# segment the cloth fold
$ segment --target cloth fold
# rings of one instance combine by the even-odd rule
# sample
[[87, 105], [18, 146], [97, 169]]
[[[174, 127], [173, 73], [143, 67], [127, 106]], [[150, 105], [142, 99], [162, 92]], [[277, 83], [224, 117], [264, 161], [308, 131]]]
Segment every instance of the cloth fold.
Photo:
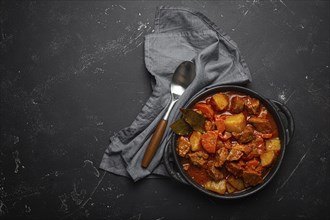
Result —
[[110, 137], [110, 143], [105, 152], [99, 168], [115, 174], [129, 177], [136, 181], [145, 177], [153, 177], [157, 175], [167, 176], [168, 174], [164, 166], [161, 161], [164, 149], [170, 133], [170, 127], [166, 129], [163, 139], [152, 161], [147, 169], [141, 168], [141, 162], [153, 132], [158, 123], [163, 116], [166, 110], [165, 108], [170, 100], [170, 85], [173, 73], [178, 65], [182, 62], [188, 60], [194, 61], [196, 66], [196, 76], [194, 80], [177, 102], [171, 112], [168, 122], [169, 126], [178, 117], [180, 108], [193, 96], [197, 93], [216, 85], [227, 84], [243, 84], [251, 81], [251, 76], [248, 68], [245, 62], [241, 56], [235, 42], [204, 15], [196, 11], [181, 7], [162, 7], [157, 8], [155, 20], [155, 32], [145, 36], [144, 48], [145, 50], [145, 65], [150, 74], [156, 79], [152, 86], [152, 94], [140, 112], [130, 126], [123, 129], [116, 134]]

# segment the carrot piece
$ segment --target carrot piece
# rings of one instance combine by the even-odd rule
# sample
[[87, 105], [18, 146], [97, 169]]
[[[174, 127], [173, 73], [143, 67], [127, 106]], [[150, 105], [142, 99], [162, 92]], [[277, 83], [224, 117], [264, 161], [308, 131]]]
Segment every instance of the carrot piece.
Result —
[[225, 131], [225, 127], [224, 120], [222, 117], [219, 117], [215, 116], [215, 124], [219, 133], [223, 133]]
[[209, 119], [213, 119], [214, 113], [214, 111], [211, 106], [203, 103], [197, 103], [194, 107], [195, 109], [200, 111], [205, 117]]
[[201, 143], [203, 148], [209, 153], [215, 153], [216, 151], [217, 141], [218, 137], [218, 133], [214, 131], [209, 131], [205, 133], [204, 133], [201, 138]]

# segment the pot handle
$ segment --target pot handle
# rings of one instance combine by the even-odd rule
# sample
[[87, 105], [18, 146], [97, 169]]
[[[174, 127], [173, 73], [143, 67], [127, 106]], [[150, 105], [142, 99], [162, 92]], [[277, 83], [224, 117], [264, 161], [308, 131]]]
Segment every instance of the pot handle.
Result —
[[165, 166], [168, 172], [173, 178], [179, 182], [184, 184], [188, 184], [184, 178], [183, 178], [181, 174], [174, 170], [172, 162], [170, 160], [172, 153], [172, 151], [170, 146], [171, 141], [168, 141], [168, 142], [165, 147], [164, 151], [164, 155], [163, 158]]
[[287, 125], [285, 129], [287, 138], [287, 142], [286, 145], [288, 145], [294, 134], [295, 129], [295, 125], [293, 116], [291, 112], [286, 105], [282, 103], [275, 100], [271, 100], [271, 102], [275, 104], [278, 108], [279, 111], [284, 114], [285, 117], [287, 122]]

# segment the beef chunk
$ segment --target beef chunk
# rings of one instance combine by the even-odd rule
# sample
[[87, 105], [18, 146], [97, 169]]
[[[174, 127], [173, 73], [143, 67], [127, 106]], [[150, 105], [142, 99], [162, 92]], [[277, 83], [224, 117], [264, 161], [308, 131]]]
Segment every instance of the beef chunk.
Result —
[[242, 176], [244, 168], [243, 167], [241, 163], [231, 162], [227, 162], [225, 165], [226, 169], [235, 176], [238, 177]]
[[242, 178], [243, 176], [243, 180], [246, 186], [254, 186], [262, 182], [263, 180], [261, 174], [253, 170], [247, 169], [249, 170], [244, 170], [243, 173]]
[[226, 141], [232, 137], [232, 134], [229, 132], [225, 131], [223, 134], [221, 133], [218, 134], [219, 138], [223, 141]]
[[254, 130], [252, 126], [246, 126], [243, 131], [239, 133], [233, 132], [232, 133], [232, 134], [239, 143], [247, 143], [251, 141], [255, 138], [254, 131]]
[[245, 154], [249, 154], [252, 150], [252, 147], [249, 145], [237, 144], [235, 145], [231, 148], [239, 151], [241, 151]]
[[179, 156], [183, 157], [187, 156], [186, 155], [189, 151], [191, 147], [191, 143], [190, 143], [188, 138], [181, 136], [180, 136], [177, 141], [177, 151], [179, 155]]
[[259, 136], [256, 136], [256, 139], [255, 139], [251, 142], [247, 144], [252, 149], [251, 153], [256, 153], [258, 156], [266, 151], [265, 144], [265, 142], [263, 138]]
[[256, 158], [260, 156], [260, 154], [259, 154], [257, 149], [252, 149], [251, 152], [246, 155], [242, 156], [242, 160], [246, 161], [253, 160], [251, 159]]
[[190, 159], [192, 163], [193, 164], [197, 166], [202, 166], [206, 163], [209, 156], [208, 154], [202, 151], [198, 151], [196, 152], [187, 154]]
[[238, 160], [243, 156], [243, 152], [239, 150], [232, 148], [229, 153], [227, 157], [227, 160], [232, 161]]
[[216, 160], [214, 165], [217, 167], [221, 167], [225, 162], [227, 158], [228, 154], [228, 152], [229, 152], [227, 148], [223, 147], [218, 150], [217, 151], [215, 156]]
[[232, 144], [230, 140], [228, 140], [224, 142], [224, 147], [228, 149], [231, 149], [232, 148]]
[[213, 180], [218, 181], [224, 178], [224, 174], [219, 169], [215, 167], [215, 162], [213, 161], [209, 161], [207, 165], [207, 172], [208, 174]]
[[238, 96], [236, 96], [231, 99], [231, 107], [230, 111], [235, 114], [237, 114], [243, 111], [244, 107], [244, 99]]
[[252, 114], [257, 115], [259, 111], [260, 105], [260, 101], [258, 99], [250, 98], [252, 97], [247, 97], [245, 100], [245, 107], [249, 114]]
[[258, 113], [258, 117], [262, 118], [266, 118], [268, 114], [268, 110], [264, 107], [261, 107], [260, 110], [259, 115]]
[[256, 129], [256, 130], [262, 133], [271, 133], [272, 131], [272, 127], [270, 121], [268, 119], [264, 118], [256, 117], [254, 116], [250, 118], [249, 117], [248, 122], [251, 123]]

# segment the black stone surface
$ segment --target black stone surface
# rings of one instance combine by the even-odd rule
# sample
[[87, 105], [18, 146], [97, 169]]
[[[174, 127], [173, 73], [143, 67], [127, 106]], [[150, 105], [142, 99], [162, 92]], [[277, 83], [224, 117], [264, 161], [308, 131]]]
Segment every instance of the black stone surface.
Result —
[[[1, 139], [0, 154], [0, 218], [63, 219], [251, 219], [329, 219], [330, 197], [329, 156], [330, 146], [329, 21], [329, 1], [248, 0], [244, 1], [33, 1], [1, 1], [0, 6]], [[253, 75], [253, 82], [247, 86], [267, 97], [285, 103], [293, 112], [296, 122], [296, 133], [286, 152], [281, 168], [271, 183], [258, 193], [246, 198], [233, 201], [216, 200], [169, 178], [147, 179], [134, 183], [128, 179], [103, 172], [98, 167], [110, 136], [132, 122], [151, 93], [151, 77], [144, 66], [143, 43], [145, 34], [152, 33], [155, 8], [159, 5], [179, 5], [193, 8], [203, 13], [229, 34], [238, 45]]]

